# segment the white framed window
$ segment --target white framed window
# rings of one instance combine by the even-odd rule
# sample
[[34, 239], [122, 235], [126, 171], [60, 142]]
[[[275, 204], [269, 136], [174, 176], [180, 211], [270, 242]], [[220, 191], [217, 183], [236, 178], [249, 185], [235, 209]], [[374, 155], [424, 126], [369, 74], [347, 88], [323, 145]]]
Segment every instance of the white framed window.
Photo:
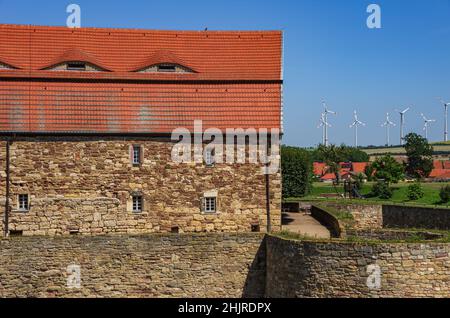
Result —
[[133, 145], [132, 150], [132, 164], [135, 165], [140, 165], [141, 163], [141, 156], [142, 152], [141, 147], [140, 145]]
[[214, 149], [206, 149], [204, 154], [205, 158], [204, 158], [206, 166], [210, 166], [208, 167], [214, 166], [215, 162], [215, 156]]
[[132, 211], [135, 213], [141, 213], [143, 210], [143, 199], [142, 195], [133, 195], [132, 198]]
[[18, 197], [18, 210], [23, 211], [28, 211], [29, 209], [29, 201], [28, 194], [19, 194]]
[[217, 198], [215, 197], [209, 196], [211, 197], [204, 197], [203, 200], [203, 212], [208, 213], [216, 213], [217, 211]]

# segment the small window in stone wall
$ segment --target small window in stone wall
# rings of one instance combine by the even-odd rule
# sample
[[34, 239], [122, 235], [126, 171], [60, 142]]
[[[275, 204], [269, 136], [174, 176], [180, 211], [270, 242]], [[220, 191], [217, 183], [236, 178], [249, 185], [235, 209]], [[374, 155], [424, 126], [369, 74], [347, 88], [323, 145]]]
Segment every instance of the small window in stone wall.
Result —
[[131, 149], [131, 160], [133, 165], [140, 165], [142, 162], [142, 147], [139, 145], [133, 145]]
[[143, 199], [142, 195], [133, 195], [132, 198], [132, 211], [135, 213], [141, 213], [143, 210]]
[[18, 210], [21, 211], [28, 211], [29, 209], [29, 201], [28, 194], [19, 194], [18, 197]]
[[217, 198], [215, 197], [210, 196], [210, 197], [207, 196], [203, 198], [203, 212], [208, 213], [216, 213], [217, 211]]

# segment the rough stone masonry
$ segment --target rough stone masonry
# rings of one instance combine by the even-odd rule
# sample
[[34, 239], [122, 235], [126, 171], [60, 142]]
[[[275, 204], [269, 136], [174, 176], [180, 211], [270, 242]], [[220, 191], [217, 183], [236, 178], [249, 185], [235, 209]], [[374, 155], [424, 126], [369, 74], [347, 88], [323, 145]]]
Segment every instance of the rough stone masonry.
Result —
[[[176, 163], [171, 160], [172, 141], [163, 138], [91, 137], [48, 137], [20, 137], [11, 144], [10, 177], [10, 230], [25, 235], [65, 235], [73, 233], [87, 235], [114, 233], [162, 233], [174, 231], [179, 232], [238, 232], [265, 231], [267, 222], [265, 176], [261, 173], [261, 164], [231, 164], [223, 163], [208, 167], [203, 164]], [[281, 225], [281, 177], [279, 172], [270, 176], [271, 221], [273, 230], [279, 230]], [[201, 203], [204, 194], [211, 191], [217, 193], [217, 213], [202, 213]], [[5, 199], [5, 140], [0, 145], [0, 193], [3, 208]], [[142, 163], [137, 166], [130, 161], [130, 149], [131, 145], [140, 145], [142, 150]], [[132, 197], [135, 193], [143, 196], [143, 211], [139, 213], [132, 212]], [[29, 194], [29, 211], [23, 212], [18, 210], [18, 198], [20, 194]], [[4, 218], [4, 208], [0, 217]]]

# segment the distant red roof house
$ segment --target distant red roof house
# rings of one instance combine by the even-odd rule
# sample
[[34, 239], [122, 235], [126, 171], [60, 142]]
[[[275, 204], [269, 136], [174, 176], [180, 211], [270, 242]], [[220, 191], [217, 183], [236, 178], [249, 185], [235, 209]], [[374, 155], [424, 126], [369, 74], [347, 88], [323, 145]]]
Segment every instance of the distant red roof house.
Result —
[[450, 170], [446, 169], [445, 172], [437, 176], [435, 179], [444, 180], [450, 180]]
[[192, 131], [194, 120], [203, 120], [203, 128], [256, 128], [281, 128], [281, 67], [282, 35], [281, 31], [170, 31], [86, 28], [74, 29], [63, 27], [0, 25], [0, 133], [142, 133], [167, 134], [179, 127], [186, 127]]
[[320, 178], [322, 182], [323, 181], [332, 181], [336, 179], [336, 177], [334, 173], [327, 173]]
[[323, 176], [326, 172], [326, 170], [327, 168], [325, 163], [315, 162], [313, 164], [313, 172], [315, 176]]
[[355, 173], [365, 173], [365, 169], [369, 163], [367, 162], [353, 162], [352, 165], [352, 171]]
[[435, 160], [434, 159], [433, 164], [434, 169], [444, 169], [444, 163], [441, 161], [439, 160]]
[[433, 169], [432, 170], [429, 176], [431, 178], [435, 178], [446, 173], [449, 170], [444, 169], [440, 168], [442, 169], [435, 169], [437, 168]]
[[444, 169], [450, 169], [450, 161], [447, 160], [447, 161], [442, 162], [444, 163]]

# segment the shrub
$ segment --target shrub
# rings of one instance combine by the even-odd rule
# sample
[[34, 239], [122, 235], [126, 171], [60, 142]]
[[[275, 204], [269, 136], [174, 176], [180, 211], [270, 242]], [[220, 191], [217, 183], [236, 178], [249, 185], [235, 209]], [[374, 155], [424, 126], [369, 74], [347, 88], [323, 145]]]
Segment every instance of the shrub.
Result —
[[377, 181], [373, 186], [371, 191], [373, 196], [378, 197], [382, 199], [389, 199], [392, 197], [393, 193], [393, 191], [386, 182], [382, 181]]
[[375, 175], [376, 179], [382, 179], [389, 184], [392, 183], [397, 183], [404, 178], [404, 169], [403, 165], [399, 163], [390, 155], [377, 158], [372, 164], [372, 168], [376, 170]]
[[450, 185], [447, 185], [443, 187], [440, 189], [439, 197], [440, 196], [442, 202], [445, 203], [449, 202], [450, 200]]
[[365, 168], [365, 173], [367, 177], [367, 181], [373, 181], [374, 179], [374, 169], [372, 165], [373, 164], [368, 164]]
[[283, 198], [294, 197], [301, 197], [307, 195], [310, 191], [312, 187], [312, 160], [309, 152], [301, 148], [282, 146], [281, 152], [282, 184], [282, 188]]
[[356, 176], [355, 181], [355, 186], [357, 190], [361, 190], [363, 186], [365, 177], [362, 173], [360, 173]]
[[418, 182], [415, 183], [410, 185], [409, 184], [407, 191], [407, 196], [409, 200], [417, 200], [423, 197], [424, 196], [424, 192], [420, 183]]

